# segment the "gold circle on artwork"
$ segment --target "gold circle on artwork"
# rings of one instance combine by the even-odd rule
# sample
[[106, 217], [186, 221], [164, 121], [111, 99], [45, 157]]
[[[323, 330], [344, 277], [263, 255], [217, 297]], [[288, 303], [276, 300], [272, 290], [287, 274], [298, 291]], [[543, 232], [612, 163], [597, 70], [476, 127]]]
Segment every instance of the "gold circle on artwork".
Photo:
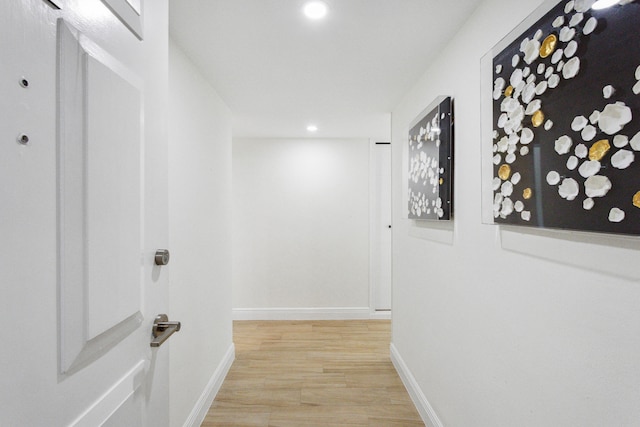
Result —
[[509, 85], [505, 90], [504, 93], [505, 97], [510, 97], [512, 94], [514, 89], [513, 86]]
[[555, 34], [551, 34], [545, 38], [541, 45], [540, 50], [540, 57], [545, 58], [549, 56], [554, 52], [557, 45], [558, 39]]
[[593, 161], [600, 161], [607, 153], [610, 149], [610, 145], [608, 139], [603, 139], [594, 143], [589, 150], [589, 159]]
[[444, 182], [444, 179], [442, 178], [440, 178], [439, 183], [441, 186]]
[[633, 197], [633, 205], [636, 207], [640, 208], [640, 191], [637, 191]]
[[525, 188], [523, 191], [523, 198], [526, 200], [530, 199], [532, 196], [532, 189], [530, 188]]
[[499, 178], [505, 181], [510, 178], [511, 172], [511, 168], [508, 164], [504, 164], [499, 168], [498, 173]]
[[545, 117], [543, 112], [541, 111], [543, 110], [537, 110], [532, 116], [531, 122], [534, 127], [538, 127], [542, 125], [544, 121]]

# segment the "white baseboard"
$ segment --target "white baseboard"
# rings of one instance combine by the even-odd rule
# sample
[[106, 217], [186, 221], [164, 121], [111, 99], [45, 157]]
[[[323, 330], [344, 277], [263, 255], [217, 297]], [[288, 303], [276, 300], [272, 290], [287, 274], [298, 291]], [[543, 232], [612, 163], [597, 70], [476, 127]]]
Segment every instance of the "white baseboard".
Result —
[[202, 423], [215, 397], [220, 389], [225, 378], [235, 358], [235, 347], [233, 342], [222, 359], [190, 414], [184, 424], [184, 427], [199, 427]]
[[372, 311], [371, 310], [369, 319], [385, 320], [389, 320], [392, 318], [391, 315], [391, 311]]
[[369, 307], [338, 307], [334, 308], [241, 308], [233, 309], [233, 319], [236, 320], [352, 320], [357, 319], [359, 320], [372, 318]]
[[391, 360], [417, 409], [425, 425], [431, 427], [444, 427], [432, 406], [430, 404], [422, 391], [415, 378], [407, 366], [394, 344], [391, 342], [390, 349]]

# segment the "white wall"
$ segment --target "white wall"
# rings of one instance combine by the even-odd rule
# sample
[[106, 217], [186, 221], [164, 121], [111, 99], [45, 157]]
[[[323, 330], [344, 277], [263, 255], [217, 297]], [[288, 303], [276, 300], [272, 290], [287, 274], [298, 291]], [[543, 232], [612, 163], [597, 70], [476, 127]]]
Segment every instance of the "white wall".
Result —
[[[640, 309], [640, 289], [637, 268], [639, 240], [576, 233], [565, 234], [481, 225], [480, 96], [480, 57], [539, 5], [540, 1], [489, 0], [483, 3], [393, 112], [394, 192], [394, 249], [393, 346], [415, 380], [422, 392], [445, 427], [489, 426], [637, 426], [640, 421]], [[402, 195], [405, 191], [403, 153], [408, 123], [438, 95], [452, 95], [455, 100], [455, 219], [452, 224], [423, 225], [407, 220]]]
[[169, 135], [170, 271], [170, 318], [182, 321], [182, 329], [170, 339], [170, 373], [171, 426], [182, 426], [197, 405], [208, 406], [205, 399], [214, 397], [210, 393], [220, 372], [229, 361], [232, 349], [231, 297], [231, 113], [222, 100], [175, 43], [171, 42], [169, 60], [169, 94], [170, 112]]
[[350, 316], [357, 312], [368, 315], [369, 293], [369, 141], [365, 139], [233, 139], [233, 304], [238, 318], [296, 315], [308, 308], [312, 317], [326, 309], [333, 314]]

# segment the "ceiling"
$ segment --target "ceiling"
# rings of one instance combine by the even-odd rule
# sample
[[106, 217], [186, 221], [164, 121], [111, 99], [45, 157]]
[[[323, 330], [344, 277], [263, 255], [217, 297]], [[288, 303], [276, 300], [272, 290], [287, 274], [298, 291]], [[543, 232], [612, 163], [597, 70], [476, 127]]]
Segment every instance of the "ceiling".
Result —
[[[301, 13], [305, 0], [171, 0], [170, 5], [170, 35], [198, 67], [233, 112], [233, 137], [366, 137], [388, 139], [390, 134], [390, 111], [427, 68], [431, 59], [441, 50], [473, 11], [480, 0], [326, 0], [330, 13], [322, 21], [310, 21]], [[311, 122], [320, 128], [312, 136], [305, 128]]]

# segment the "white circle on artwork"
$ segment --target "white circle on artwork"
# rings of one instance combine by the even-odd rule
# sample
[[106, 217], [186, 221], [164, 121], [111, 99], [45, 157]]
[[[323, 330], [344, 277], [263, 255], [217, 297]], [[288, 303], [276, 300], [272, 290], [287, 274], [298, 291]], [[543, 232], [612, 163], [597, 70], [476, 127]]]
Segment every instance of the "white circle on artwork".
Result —
[[549, 171], [546, 177], [546, 180], [549, 185], [555, 185], [559, 183], [561, 178], [560, 177], [559, 173], [555, 171]]

